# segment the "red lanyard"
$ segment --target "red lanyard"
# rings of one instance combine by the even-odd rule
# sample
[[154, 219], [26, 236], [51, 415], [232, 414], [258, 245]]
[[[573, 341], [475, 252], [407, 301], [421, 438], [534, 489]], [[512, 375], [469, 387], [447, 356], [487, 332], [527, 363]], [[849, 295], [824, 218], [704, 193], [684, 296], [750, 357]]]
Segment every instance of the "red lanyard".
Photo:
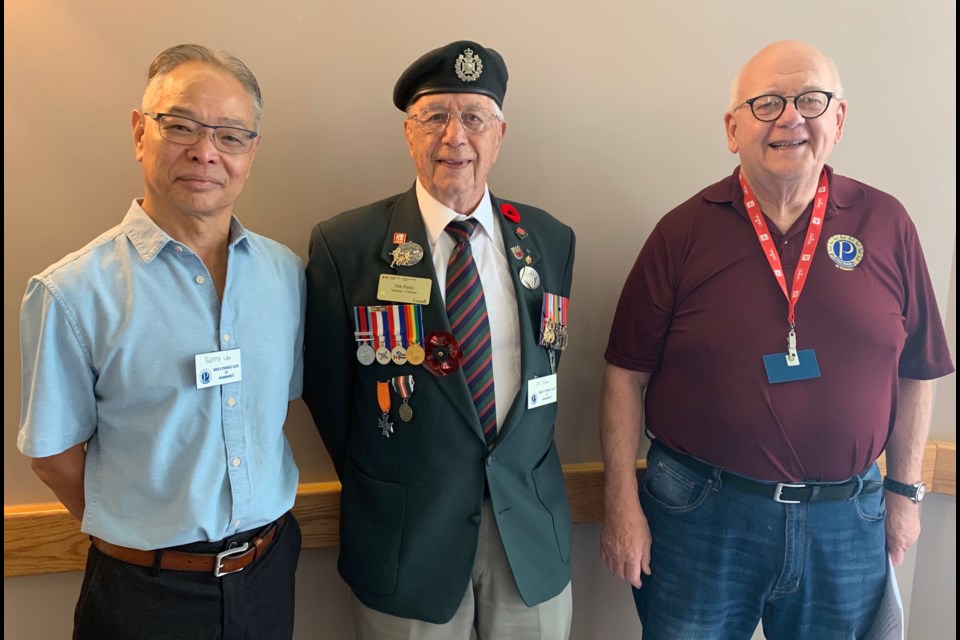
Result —
[[764, 217], [752, 192], [741, 172], [739, 178], [744, 195], [744, 203], [758, 238], [773, 272], [788, 302], [788, 322], [792, 330], [795, 324], [795, 307], [805, 284], [822, 229], [823, 218], [827, 203], [829, 190], [826, 172], [822, 171], [816, 194], [815, 202], [802, 252], [794, 276], [792, 290], [788, 293], [784, 274], [777, 251], [769, 232]]

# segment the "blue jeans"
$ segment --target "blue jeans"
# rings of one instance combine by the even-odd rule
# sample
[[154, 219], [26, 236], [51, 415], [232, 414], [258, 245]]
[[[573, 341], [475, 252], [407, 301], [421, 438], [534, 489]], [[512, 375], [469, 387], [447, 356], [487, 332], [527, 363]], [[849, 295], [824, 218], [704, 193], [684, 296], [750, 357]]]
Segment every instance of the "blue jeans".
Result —
[[[761, 620], [768, 640], [844, 640], [861, 638], [872, 622], [883, 593], [887, 568], [885, 543], [883, 490], [861, 494], [847, 501], [787, 504], [722, 486], [718, 474], [709, 480], [664, 454], [656, 442], [648, 454], [648, 467], [639, 496], [652, 533], [651, 576], [642, 576], [643, 585], [633, 593], [646, 640], [749, 640]], [[875, 463], [863, 480], [880, 482], [879, 471]]]

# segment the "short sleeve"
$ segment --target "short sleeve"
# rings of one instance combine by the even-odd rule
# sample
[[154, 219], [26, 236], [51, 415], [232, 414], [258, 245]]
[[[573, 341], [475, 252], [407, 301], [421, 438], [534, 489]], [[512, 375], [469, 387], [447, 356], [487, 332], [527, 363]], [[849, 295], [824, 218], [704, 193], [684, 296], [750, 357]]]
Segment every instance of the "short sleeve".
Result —
[[34, 278], [29, 283], [22, 303], [20, 319], [22, 380], [21, 418], [17, 444], [20, 451], [29, 457], [46, 457], [60, 453], [71, 447], [89, 440], [96, 430], [97, 414], [94, 386], [97, 381], [88, 350], [81, 340], [75, 318], [62, 306], [62, 300], [42, 279]]

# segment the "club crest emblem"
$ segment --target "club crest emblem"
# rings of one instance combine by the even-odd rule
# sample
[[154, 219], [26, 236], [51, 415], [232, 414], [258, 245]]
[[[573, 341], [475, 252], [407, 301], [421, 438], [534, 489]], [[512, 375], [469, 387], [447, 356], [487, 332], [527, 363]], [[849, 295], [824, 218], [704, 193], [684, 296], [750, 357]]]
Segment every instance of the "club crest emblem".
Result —
[[864, 256], [864, 248], [861, 242], [856, 238], [852, 236], [844, 234], [839, 234], [830, 237], [826, 243], [826, 247], [828, 254], [837, 267], [843, 270], [850, 271], [854, 269], [862, 260]]
[[483, 69], [483, 65], [481, 59], [475, 55], [471, 48], [467, 48], [457, 59], [455, 65], [455, 71], [459, 79], [465, 82], [472, 82], [477, 80], [480, 76]]

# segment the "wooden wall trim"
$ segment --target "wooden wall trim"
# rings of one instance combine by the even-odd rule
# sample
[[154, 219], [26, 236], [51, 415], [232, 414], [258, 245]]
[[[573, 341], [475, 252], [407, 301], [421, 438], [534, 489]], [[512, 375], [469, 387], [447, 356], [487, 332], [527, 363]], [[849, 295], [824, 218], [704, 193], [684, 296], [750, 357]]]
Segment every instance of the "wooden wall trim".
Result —
[[[60, 503], [4, 506], [4, 576], [10, 577], [83, 570], [90, 539], [79, 531], [79, 524]], [[302, 528], [304, 548], [320, 548], [338, 546], [338, 530], [340, 482], [323, 482], [300, 484], [294, 512]], [[599, 463], [564, 464], [564, 472], [573, 522], [577, 524], [601, 522], [603, 515], [603, 465]], [[956, 443], [931, 441], [926, 444], [922, 475], [931, 492], [956, 496]], [[646, 467], [645, 460], [638, 461], [638, 474], [642, 474]], [[881, 470], [886, 466], [881, 456]]]

